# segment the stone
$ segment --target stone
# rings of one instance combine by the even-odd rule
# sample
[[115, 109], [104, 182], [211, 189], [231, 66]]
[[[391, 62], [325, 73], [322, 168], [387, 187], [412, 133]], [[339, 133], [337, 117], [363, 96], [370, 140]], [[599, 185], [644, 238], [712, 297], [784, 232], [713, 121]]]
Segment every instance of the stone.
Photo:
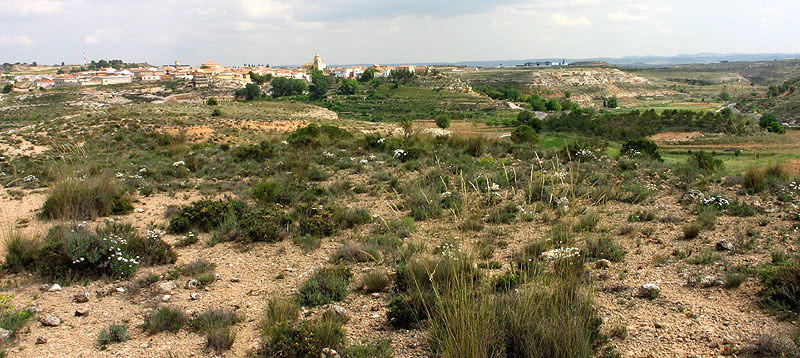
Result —
[[86, 291], [77, 293], [73, 296], [73, 300], [77, 303], [85, 303], [89, 301], [90, 297], [90, 293]]
[[5, 329], [0, 329], [0, 341], [5, 341], [10, 339], [12, 335], [12, 331]]
[[80, 317], [85, 316], [89, 314], [89, 309], [86, 307], [80, 307], [76, 309], [74, 314], [75, 316]]
[[189, 296], [190, 300], [198, 300], [200, 298], [200, 294], [195, 292], [196, 293], [191, 293]]
[[115, 287], [115, 291], [119, 293], [123, 293], [126, 292], [125, 288], [121, 287], [117, 287], [116, 289]]
[[62, 287], [58, 284], [54, 284], [47, 290], [50, 292], [60, 292], [62, 289]]
[[107, 288], [101, 288], [97, 290], [96, 291], [96, 295], [98, 298], [108, 296], [113, 292]]
[[347, 321], [349, 318], [348, 312], [346, 308], [340, 305], [332, 305], [331, 307], [331, 311], [335, 313], [340, 319]]
[[199, 286], [199, 282], [198, 281], [194, 279], [191, 279], [187, 281], [184, 287], [186, 288], [184, 289], [194, 289], [198, 287]]
[[683, 195], [681, 200], [681, 204], [689, 205], [690, 204], [694, 204], [704, 199], [705, 197], [703, 193], [698, 190], [694, 189], [692, 189]]
[[605, 259], [601, 259], [595, 262], [595, 267], [599, 269], [606, 269], [610, 268], [612, 263], [609, 260]]
[[321, 351], [320, 356], [320, 358], [340, 358], [340, 356], [336, 350], [329, 348], [325, 348]]
[[636, 292], [636, 296], [640, 298], [644, 298], [653, 299], [657, 298], [660, 294], [660, 287], [651, 283], [647, 283], [640, 286]]
[[379, 299], [381, 298], [381, 294], [376, 292], [377, 293], [372, 293], [371, 296], [373, 299]]
[[61, 323], [61, 319], [57, 316], [53, 314], [48, 314], [41, 318], [40, 322], [43, 326], [54, 327], [59, 326]]
[[158, 289], [160, 293], [164, 294], [168, 294], [172, 292], [172, 290], [177, 289], [177, 286], [174, 281], [166, 281], [168, 282], [163, 282], [159, 284]]
[[45, 344], [49, 341], [48, 340], [46, 337], [42, 336], [38, 336], [35, 341], [35, 344], [39, 345], [40, 344]]
[[715, 247], [717, 251], [734, 251], [735, 247], [734, 243], [726, 239], [723, 239], [716, 243]]
[[167, 302], [171, 299], [172, 295], [168, 294], [166, 294], [162, 296], [161, 299], [162, 302]]
[[237, 276], [232, 278], [231, 277], [230, 282], [235, 283], [237, 283], [241, 281], [241, 279]]

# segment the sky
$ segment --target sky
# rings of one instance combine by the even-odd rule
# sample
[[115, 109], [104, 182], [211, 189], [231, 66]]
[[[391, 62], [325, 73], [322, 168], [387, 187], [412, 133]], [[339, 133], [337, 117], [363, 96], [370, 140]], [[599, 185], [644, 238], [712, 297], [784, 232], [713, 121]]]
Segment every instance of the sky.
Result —
[[192, 0], [0, 0], [0, 62], [82, 63], [84, 46], [88, 59], [121, 59], [127, 62], [146, 62], [158, 65], [176, 62], [196, 65], [209, 59], [227, 65], [255, 64], [296, 65], [310, 62], [317, 50], [327, 64], [440, 62], [541, 58], [582, 58], [650, 55], [665, 56], [698, 53], [800, 53], [800, 1], [796, 0], [559, 0], [394, 0]]

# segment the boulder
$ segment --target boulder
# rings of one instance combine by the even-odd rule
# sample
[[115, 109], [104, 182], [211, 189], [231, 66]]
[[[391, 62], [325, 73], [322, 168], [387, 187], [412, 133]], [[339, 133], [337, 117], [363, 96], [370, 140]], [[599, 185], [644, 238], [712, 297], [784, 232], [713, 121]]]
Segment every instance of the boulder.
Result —
[[60, 325], [61, 323], [61, 319], [57, 316], [53, 314], [48, 314], [41, 318], [40, 323], [44, 326], [51, 327], [55, 327]]
[[39, 345], [41, 344], [45, 344], [49, 341], [48, 340], [46, 337], [42, 336], [38, 336], [35, 341], [35, 344]]
[[723, 239], [716, 243], [715, 247], [717, 251], [734, 251], [735, 247], [734, 243], [726, 239]]
[[62, 289], [62, 287], [58, 284], [54, 284], [47, 290], [50, 292], [60, 292]]
[[199, 282], [198, 281], [194, 279], [191, 279], [187, 281], [184, 287], [186, 289], [194, 289], [198, 287], [199, 286]]
[[78, 317], [85, 316], [89, 314], [89, 309], [86, 307], [80, 307], [76, 309], [74, 315]]
[[86, 291], [77, 293], [73, 296], [73, 300], [77, 303], [85, 303], [89, 301], [90, 297], [90, 293]]
[[12, 336], [12, 331], [5, 329], [1, 329], [0, 327], [0, 341], [4, 341], [9, 340]]
[[168, 282], [163, 282], [159, 284], [158, 288], [159, 292], [163, 294], [167, 294], [171, 293], [174, 289], [177, 289], [177, 286], [174, 281], [166, 281]]
[[694, 204], [704, 199], [705, 197], [703, 193], [698, 190], [694, 189], [691, 189], [686, 193], [682, 196], [681, 203], [682, 204], [687, 205]]
[[640, 286], [636, 292], [636, 296], [640, 298], [644, 298], [653, 299], [657, 298], [660, 294], [660, 287], [651, 283], [647, 283]]

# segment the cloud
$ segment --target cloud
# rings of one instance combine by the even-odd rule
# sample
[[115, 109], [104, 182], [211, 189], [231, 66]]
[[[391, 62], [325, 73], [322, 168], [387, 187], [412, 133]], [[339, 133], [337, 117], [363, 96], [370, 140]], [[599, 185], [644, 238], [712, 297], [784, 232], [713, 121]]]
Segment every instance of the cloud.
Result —
[[0, 3], [0, 16], [6, 16], [10, 15], [23, 16], [40, 15], [53, 13], [59, 10], [63, 4], [61, 1], [51, 0], [5, 0]]
[[290, 3], [271, 0], [239, 0], [239, 7], [247, 16], [255, 18], [276, 18], [285, 16], [292, 9], [292, 5]]
[[646, 21], [647, 17], [643, 15], [638, 15], [630, 13], [626, 11], [620, 11], [608, 14], [607, 17], [611, 20], [625, 22], [637, 22]]
[[32, 39], [27, 36], [23, 35], [11, 36], [3, 34], [4, 35], [0, 35], [0, 45], [5, 46], [30, 46], [34, 43]]
[[569, 17], [563, 14], [559, 13], [555, 13], [551, 17], [554, 23], [561, 26], [571, 27], [580, 26], [587, 26], [591, 25], [591, 21], [584, 16], [573, 17]]

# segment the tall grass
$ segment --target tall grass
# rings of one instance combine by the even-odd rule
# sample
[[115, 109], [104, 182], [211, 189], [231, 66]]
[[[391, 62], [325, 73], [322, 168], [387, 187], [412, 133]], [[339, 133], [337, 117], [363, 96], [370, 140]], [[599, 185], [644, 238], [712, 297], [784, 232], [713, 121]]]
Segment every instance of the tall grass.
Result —
[[107, 175], [91, 176], [85, 179], [69, 177], [56, 182], [50, 192], [42, 208], [41, 214], [44, 218], [53, 219], [84, 220], [91, 220], [98, 217], [125, 214], [134, 210], [120, 182]]

